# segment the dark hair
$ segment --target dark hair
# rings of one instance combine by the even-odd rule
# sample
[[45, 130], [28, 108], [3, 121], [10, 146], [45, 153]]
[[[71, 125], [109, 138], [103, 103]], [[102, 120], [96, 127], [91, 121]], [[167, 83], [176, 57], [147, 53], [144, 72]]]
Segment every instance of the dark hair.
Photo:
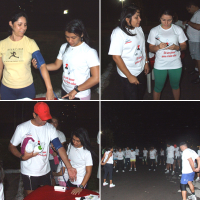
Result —
[[183, 146], [181, 145], [187, 146], [187, 143], [185, 142], [181, 142], [179, 146]]
[[79, 138], [80, 141], [83, 146], [83, 149], [88, 149], [86, 150], [90, 151], [93, 156], [97, 156], [96, 155], [92, 149], [92, 145], [91, 147], [89, 136], [87, 130], [83, 128], [79, 128], [75, 129], [73, 132], [72, 130], [71, 137], [71, 145], [73, 145], [73, 140], [72, 142], [73, 136], [77, 136], [75, 137]]
[[188, 8], [192, 6], [193, 5], [199, 7], [199, 2], [196, 0], [191, 0], [186, 3], [186, 8]]
[[[125, 6], [124, 6], [121, 13], [120, 20], [120, 26], [119, 26], [122, 30], [123, 31], [128, 35], [130, 36], [134, 36], [137, 34], [132, 34], [129, 30], [130, 29], [136, 28], [131, 25], [132, 17], [137, 11], [138, 10], [139, 10], [141, 9], [137, 6], [133, 4]], [[127, 24], [126, 18], [129, 18], [129, 21], [130, 25]], [[127, 29], [128, 28], [128, 31]]]
[[106, 151], [110, 151], [113, 147], [110, 146], [106, 148]]
[[[28, 17], [25, 12], [16, 12], [12, 13], [12, 14], [9, 19], [10, 22], [11, 20], [12, 24], [17, 21], [20, 17], [25, 17], [28, 25]], [[12, 29], [9, 25], [9, 30], [8, 31], [11, 36], [12, 33]]]
[[[65, 28], [65, 32], [66, 31], [70, 33], [73, 33], [78, 36], [82, 38], [80, 39], [85, 42], [87, 44], [89, 44], [89, 36], [86, 30], [84, 25], [81, 20], [77, 19], [75, 19], [73, 20], [68, 23], [67, 24]], [[63, 54], [65, 53], [69, 46], [69, 44], [67, 44], [66, 48]], [[80, 36], [83, 34], [83, 37]]]
[[52, 117], [49, 121], [49, 123], [53, 123], [52, 119], [56, 119], [58, 123], [58, 125], [56, 129], [56, 130], [60, 130], [59, 121], [59, 119], [57, 117], [53, 116]]
[[174, 20], [175, 14], [174, 10], [168, 7], [165, 7], [161, 8], [161, 9], [159, 13], [159, 20], [162, 16], [163, 15], [168, 15], [172, 16], [173, 21]]

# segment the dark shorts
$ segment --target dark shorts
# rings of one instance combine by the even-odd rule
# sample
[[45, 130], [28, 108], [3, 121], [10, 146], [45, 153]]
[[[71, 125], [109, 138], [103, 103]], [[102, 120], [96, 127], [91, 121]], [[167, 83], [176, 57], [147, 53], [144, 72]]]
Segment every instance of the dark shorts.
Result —
[[50, 172], [45, 175], [41, 176], [30, 176], [21, 174], [24, 187], [24, 190], [35, 190], [39, 187], [43, 185], [51, 185], [51, 179]]

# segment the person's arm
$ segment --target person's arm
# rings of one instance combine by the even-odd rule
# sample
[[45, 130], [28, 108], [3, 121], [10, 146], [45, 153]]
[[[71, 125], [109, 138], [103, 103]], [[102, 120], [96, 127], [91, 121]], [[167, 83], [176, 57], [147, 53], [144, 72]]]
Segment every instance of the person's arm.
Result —
[[42, 64], [44, 65], [41, 65], [40, 70], [44, 80], [47, 90], [46, 96], [46, 100], [53, 100], [54, 98], [53, 90], [49, 74], [46, 67], [46, 64]]
[[148, 56], [147, 51], [145, 46], [146, 57], [144, 69], [145, 76], [146, 75], [149, 73], [149, 68], [150, 70], [149, 66], [149, 64], [148, 61], [149, 63], [148, 58], [147, 54]]
[[199, 171], [198, 172], [200, 171], [200, 157], [199, 156], [196, 158], [197, 162], [197, 167]]
[[112, 57], [118, 67], [128, 79], [130, 83], [138, 85], [136, 84], [139, 84], [139, 82], [137, 78], [138, 77], [136, 77], [130, 73], [130, 72], [126, 66], [120, 55], [112, 55]]
[[194, 172], [197, 172], [197, 169], [199, 172], [199, 169], [197, 168], [195, 169], [193, 160], [191, 159], [193, 158], [186, 159], [189, 161], [191, 167]]
[[187, 24], [193, 28], [197, 30], [200, 30], [200, 24], [194, 23], [190, 21], [185, 21], [184, 20], [183, 25]]
[[0, 79], [1, 81], [3, 70], [3, 64], [2, 57], [0, 57]]
[[[179, 45], [176, 45], [174, 44], [167, 48], [166, 48], [166, 51], [168, 49], [168, 50], [176, 50], [176, 51], [179, 51], [179, 49], [182, 51], [187, 49], [187, 43], [186, 42], [180, 43]], [[179, 45], [180, 45], [180, 46]], [[181, 49], [180, 48], [181, 48]]]
[[[81, 184], [84, 188], [87, 183], [90, 177], [92, 172], [92, 167], [94, 166], [86, 166], [86, 173], [83, 180]], [[71, 194], [75, 195], [78, 194], [79, 195], [82, 191], [84, 189], [78, 188], [74, 188], [76, 189], [72, 190]]]
[[65, 171], [65, 167], [61, 167], [60, 172], [53, 172], [53, 176], [62, 176]]
[[[99, 66], [95, 66], [90, 68], [91, 76], [90, 78], [86, 80], [83, 84], [79, 85], [78, 88], [79, 91], [83, 91], [88, 89], [94, 86], [99, 83]], [[70, 100], [75, 98], [75, 96], [77, 93], [77, 91], [73, 89], [73, 90], [66, 95], [61, 98], [69, 97]]]
[[149, 44], [149, 51], [153, 53], [155, 53], [160, 49], [162, 49], [166, 47], [168, 45], [165, 43], [161, 43], [158, 45]]
[[101, 165], [103, 165], [103, 161], [105, 157], [105, 152], [101, 160]]
[[112, 152], [110, 152], [107, 159], [106, 160], [103, 164], [105, 165], [108, 161], [111, 156], [112, 156]]
[[60, 156], [66, 167], [67, 168], [70, 180], [72, 181], [76, 180], [76, 176], [77, 172], [75, 168], [72, 167], [68, 159], [68, 157], [64, 148], [65, 147], [60, 147], [58, 150], [58, 152]]
[[17, 146], [12, 145], [12, 143], [9, 144], [9, 149], [13, 155], [19, 158], [21, 157], [24, 161], [29, 159], [33, 157], [38, 155], [40, 153], [35, 153], [31, 152], [33, 153], [27, 153], [25, 150], [24, 155], [21, 154], [16, 147]]

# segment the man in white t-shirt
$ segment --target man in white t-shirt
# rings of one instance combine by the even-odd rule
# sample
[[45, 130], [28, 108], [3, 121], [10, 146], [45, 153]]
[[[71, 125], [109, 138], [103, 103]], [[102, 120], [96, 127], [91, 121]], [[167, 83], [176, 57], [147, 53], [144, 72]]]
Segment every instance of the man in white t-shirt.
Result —
[[[15, 132], [10, 141], [9, 148], [12, 154], [21, 159], [21, 173], [25, 191], [26, 191], [26, 195], [30, 194], [33, 190], [37, 189], [41, 185], [51, 185], [50, 169], [49, 160], [49, 143], [52, 142], [55, 148], [59, 153], [60, 156], [65, 164], [69, 174], [72, 180], [76, 179], [76, 169], [72, 168], [67, 156], [66, 152], [59, 140], [58, 135], [54, 126], [48, 123], [47, 124], [47, 120], [51, 119], [50, 111], [48, 105], [43, 102], [35, 103], [33, 115], [33, 119], [32, 119], [17, 126]], [[31, 139], [36, 145], [42, 146], [39, 152], [35, 152], [27, 153], [25, 148], [19, 152], [17, 147], [21, 142], [22, 148], [25, 140]]]
[[130, 165], [130, 155], [131, 149], [130, 151], [129, 147], [127, 147], [125, 153], [125, 167], [124, 167], [126, 170], [127, 165]]
[[[186, 185], [188, 184], [192, 193], [192, 195], [187, 198], [189, 199], [196, 200], [195, 192], [194, 187], [192, 183], [193, 179], [194, 181], [195, 172], [199, 172], [200, 168], [200, 158], [196, 152], [188, 148], [186, 143], [185, 142], [181, 142], [180, 144], [180, 148], [183, 153], [182, 156], [182, 175], [180, 184], [183, 200], [185, 200], [187, 199], [186, 194], [187, 196]], [[198, 164], [197, 168], [195, 169], [194, 165], [195, 159], [197, 160], [197, 164]]]
[[[200, 30], [200, 11], [198, 3], [196, 0], [192, 0], [187, 2], [186, 7], [187, 11], [191, 14], [193, 14], [192, 18], [189, 20], [183, 22], [187, 27], [188, 25], [187, 31], [187, 35], [189, 39], [189, 48], [192, 59], [195, 60], [196, 64], [195, 69], [197, 71], [199, 71], [199, 77], [191, 82], [195, 84], [200, 83]], [[193, 74], [196, 72], [194, 71], [190, 73]]]
[[146, 150], [145, 146], [143, 152], [143, 157], [142, 162], [143, 160], [143, 166], [145, 161], [146, 162], [146, 166], [147, 164], [148, 166], [147, 159], [148, 150]]
[[167, 167], [166, 165], [167, 171], [164, 173], [168, 174], [171, 166], [173, 166], [173, 171], [172, 174], [173, 176], [175, 172], [174, 171], [174, 165], [173, 165], [174, 163], [175, 150], [174, 146], [173, 146], [169, 144], [167, 144], [167, 162], [166, 160], [167, 165]]

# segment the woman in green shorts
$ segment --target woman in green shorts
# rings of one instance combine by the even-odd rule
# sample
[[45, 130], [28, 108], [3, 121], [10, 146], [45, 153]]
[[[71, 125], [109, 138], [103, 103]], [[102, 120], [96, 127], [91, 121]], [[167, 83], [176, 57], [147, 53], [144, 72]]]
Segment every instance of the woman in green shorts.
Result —
[[161, 24], [151, 29], [147, 42], [149, 43], [149, 48], [150, 52], [152, 52], [156, 54], [155, 62], [154, 67], [155, 85], [153, 95], [153, 100], [159, 100], [160, 98], [161, 92], [164, 86], [168, 74], [169, 75], [170, 83], [175, 100], [180, 100], [180, 89], [179, 85], [182, 71], [182, 65], [180, 55], [181, 55], [181, 51], [186, 49], [187, 47], [186, 41], [187, 39], [181, 27], [172, 24], [174, 15], [174, 13], [172, 10], [164, 8], [160, 13], [160, 18]]

